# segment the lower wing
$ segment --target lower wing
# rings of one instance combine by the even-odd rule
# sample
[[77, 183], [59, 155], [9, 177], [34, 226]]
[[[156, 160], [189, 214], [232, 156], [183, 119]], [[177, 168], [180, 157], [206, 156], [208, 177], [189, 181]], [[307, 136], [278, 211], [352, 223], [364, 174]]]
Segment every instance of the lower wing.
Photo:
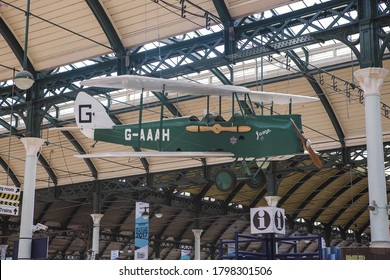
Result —
[[235, 157], [234, 153], [222, 152], [161, 152], [155, 151], [157, 152], [106, 152], [89, 154], [85, 154], [75, 155], [75, 157], [80, 158], [98, 158], [121, 157], [136, 157], [140, 158], [153, 157], [175, 157], [196, 158], [219, 157]]

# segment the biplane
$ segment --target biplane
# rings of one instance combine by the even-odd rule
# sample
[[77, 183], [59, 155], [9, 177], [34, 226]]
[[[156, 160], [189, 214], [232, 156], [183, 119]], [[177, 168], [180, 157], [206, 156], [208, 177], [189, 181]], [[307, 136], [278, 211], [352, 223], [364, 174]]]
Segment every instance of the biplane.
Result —
[[[297, 102], [316, 102], [318, 98], [287, 94], [252, 91], [245, 87], [230, 85], [212, 85], [200, 84], [184, 80], [175, 80], [132, 75], [121, 75], [87, 80], [80, 83], [84, 86], [101, 87], [113, 89], [141, 89], [140, 100], [140, 112], [138, 122], [131, 124], [115, 125], [108, 114], [105, 107], [95, 98], [84, 92], [80, 92], [77, 96], [74, 109], [77, 125], [86, 136], [96, 141], [101, 141], [128, 146], [136, 147], [141, 151], [127, 152], [113, 152], [76, 155], [81, 158], [105, 157], [183, 157], [192, 158], [229, 157], [234, 160], [230, 168], [224, 168], [217, 172], [214, 178], [217, 188], [222, 191], [227, 191], [236, 185], [237, 180], [245, 180], [250, 187], [257, 188], [264, 186], [266, 181], [264, 172], [259, 164], [252, 164], [259, 159], [268, 159], [281, 156], [301, 154], [306, 150], [315, 164], [319, 169], [323, 164], [310, 145], [310, 141], [303, 136], [301, 119], [300, 115], [291, 113], [291, 105], [289, 115], [263, 115], [255, 113], [258, 102], [272, 102], [276, 104], [289, 104]], [[144, 122], [142, 118], [143, 100], [144, 91], [157, 91], [165, 95], [172, 93], [201, 96], [207, 96], [206, 114], [202, 117], [192, 116], [164, 118], [162, 112], [158, 121]], [[231, 98], [230, 118], [222, 117], [221, 113], [210, 112], [209, 98], [218, 97], [220, 103], [223, 98]], [[241, 167], [237, 170], [238, 161]], [[162, 101], [162, 110], [164, 105]]]

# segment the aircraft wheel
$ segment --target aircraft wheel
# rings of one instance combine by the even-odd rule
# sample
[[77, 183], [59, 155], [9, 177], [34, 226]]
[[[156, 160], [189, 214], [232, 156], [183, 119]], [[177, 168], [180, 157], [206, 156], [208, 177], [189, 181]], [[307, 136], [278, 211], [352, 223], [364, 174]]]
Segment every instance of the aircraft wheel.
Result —
[[[264, 186], [266, 183], [266, 176], [263, 170], [259, 170], [256, 175], [252, 176], [249, 180], [248, 178], [247, 184], [252, 188], [255, 189], [264, 187]], [[256, 170], [253, 170], [253, 173], [256, 173]]]
[[237, 182], [237, 179], [235, 174], [233, 170], [226, 168], [219, 171], [218, 171], [215, 177], [215, 184], [220, 191], [225, 192], [226, 192], [232, 189], [236, 186]]

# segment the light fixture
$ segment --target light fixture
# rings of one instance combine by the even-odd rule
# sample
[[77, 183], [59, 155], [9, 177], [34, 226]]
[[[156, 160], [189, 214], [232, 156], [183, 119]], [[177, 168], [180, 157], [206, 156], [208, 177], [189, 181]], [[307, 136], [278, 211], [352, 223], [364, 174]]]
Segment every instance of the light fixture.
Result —
[[[150, 215], [148, 208], [149, 209], [148, 207], [145, 207], [144, 211], [142, 212], [141, 217], [144, 219], [149, 219]], [[157, 209], [154, 213], [154, 216], [159, 219], [160, 218], [164, 215], [158, 210]]]
[[15, 76], [14, 81], [15, 85], [21, 90], [25, 90], [29, 89], [33, 85], [34, 81], [33, 75], [28, 71], [26, 70], [27, 68], [27, 58], [28, 40], [29, 24], [30, 4], [30, 0], [27, 0], [27, 7], [25, 15], [26, 15], [25, 37], [24, 53], [23, 62], [23, 71], [18, 72]]
[[147, 209], [145, 208], [144, 212], [141, 214], [141, 217], [144, 219], [148, 219], [150, 214], [149, 213]]
[[156, 211], [154, 215], [155, 215], [156, 219], [157, 217], [158, 219], [162, 217], [163, 215], [161, 212], [157, 211]]
[[22, 90], [26, 90], [30, 88], [33, 85], [34, 81], [33, 75], [29, 72], [24, 70], [17, 73], [16, 74], [14, 80], [15, 85], [20, 89]]

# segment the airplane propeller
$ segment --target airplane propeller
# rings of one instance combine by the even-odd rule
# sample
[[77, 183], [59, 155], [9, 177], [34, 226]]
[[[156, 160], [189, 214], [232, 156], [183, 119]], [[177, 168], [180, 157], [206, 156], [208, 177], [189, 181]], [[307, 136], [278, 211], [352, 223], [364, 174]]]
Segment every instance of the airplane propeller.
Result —
[[312, 148], [311, 145], [311, 141], [303, 136], [302, 132], [299, 129], [295, 123], [292, 119], [290, 119], [293, 125], [293, 126], [300, 138], [303, 146], [305, 150], [309, 153], [309, 155], [313, 162], [316, 167], [320, 169], [321, 167], [322, 169], [322, 162], [318, 155], [316, 153]]
[[216, 134], [218, 134], [222, 132], [242, 132], [240, 133], [252, 131], [250, 126], [221, 126], [220, 124], [216, 124], [212, 126], [199, 126], [195, 125], [193, 126], [188, 126], [187, 125], [186, 130], [190, 132], [213, 132]]

